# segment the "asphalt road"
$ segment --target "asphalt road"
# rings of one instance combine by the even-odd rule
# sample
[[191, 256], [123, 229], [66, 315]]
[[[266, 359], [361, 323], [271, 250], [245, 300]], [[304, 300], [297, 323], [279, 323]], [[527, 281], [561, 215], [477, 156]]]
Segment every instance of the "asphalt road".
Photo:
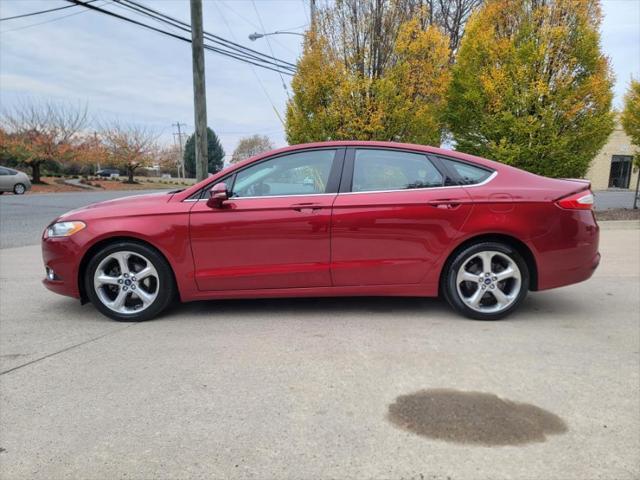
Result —
[[617, 190], [607, 190], [605, 191], [598, 191], [594, 192], [595, 200], [595, 206], [596, 210], [604, 210], [620, 208], [633, 208], [635, 190], [631, 191]]
[[638, 479], [640, 475], [640, 232], [637, 223], [604, 223], [601, 240], [602, 264], [592, 279], [576, 286], [530, 295], [519, 312], [502, 322], [478, 322], [457, 317], [440, 300], [384, 298], [201, 302], [176, 307], [160, 319], [140, 324], [122, 324], [105, 319], [91, 306], [49, 293], [40, 284], [42, 269], [38, 245], [0, 250], [0, 477], [4, 479], [164, 479], [183, 478], [326, 479], [330, 478], [455, 479]]
[[0, 196], [0, 248], [7, 248], [34, 244], [39, 243], [41, 234], [46, 226], [59, 215], [66, 212], [89, 204], [121, 197], [155, 192], [151, 190], [134, 190], [132, 191], [81, 192], [18, 195], [6, 194]]

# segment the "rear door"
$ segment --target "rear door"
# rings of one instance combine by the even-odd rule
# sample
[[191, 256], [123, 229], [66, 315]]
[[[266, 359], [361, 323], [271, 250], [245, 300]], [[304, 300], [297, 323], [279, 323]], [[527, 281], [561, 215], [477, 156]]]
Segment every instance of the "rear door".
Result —
[[421, 282], [447, 249], [453, 240], [460, 235], [460, 230], [472, 210], [471, 198], [462, 186], [446, 186], [446, 173], [436, 167], [437, 160], [432, 161], [423, 153], [381, 148], [354, 148], [348, 150], [339, 194], [335, 200], [332, 219], [332, 280], [336, 286], [416, 284]]
[[222, 208], [209, 208], [204, 200], [197, 201], [190, 213], [190, 230], [196, 280], [199, 290], [246, 290], [315, 287], [327, 287], [331, 285], [330, 266], [330, 229], [331, 207], [337, 191], [344, 149], [316, 149], [282, 155], [251, 164], [224, 181], [232, 191], [232, 195]]

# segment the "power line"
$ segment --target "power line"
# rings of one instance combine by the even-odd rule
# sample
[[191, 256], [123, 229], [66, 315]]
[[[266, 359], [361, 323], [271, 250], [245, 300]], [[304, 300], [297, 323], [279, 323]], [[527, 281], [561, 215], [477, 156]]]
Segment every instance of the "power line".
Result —
[[[257, 17], [260, 24], [263, 32], [266, 32], [266, 30], [263, 23], [255, 2], [255, 0], [252, 0], [252, 4]], [[285, 82], [283, 77], [281, 73], [279, 73], [283, 88], [287, 94], [289, 97], [289, 93]], [[268, 36], [265, 36], [265, 40], [267, 41], [267, 44], [272, 56], [274, 56], [274, 53]]]
[[[191, 39], [174, 33], [169, 32], [124, 16], [83, 2], [79, 0], [67, 0], [67, 1], [107, 15], [111, 16], [156, 32], [191, 44]], [[276, 68], [250, 60], [244, 55], [208, 45], [205, 45], [204, 48], [211, 51], [233, 58], [237, 60], [270, 70], [289, 75], [292, 75], [292, 71], [284, 71], [280, 70], [281, 67]]]
[[[294, 63], [279, 59], [273, 55], [271, 56], [211, 33], [203, 31], [205, 38], [224, 47], [257, 60], [273, 64], [281, 68], [289, 69], [293, 71], [296, 67]], [[160, 19], [165, 22], [184, 31], [190, 32], [191, 28], [189, 24], [185, 22], [158, 11], [132, 0], [114, 0], [118, 3], [132, 9], [143, 13], [156, 19]]]
[[[70, 8], [77, 6], [75, 5], [66, 5], [64, 6], [58, 7], [50, 9], [32, 12], [24, 14], [12, 16], [10, 17], [0, 18], [0, 22], [10, 20], [29, 17], [52, 12]], [[90, 0], [86, 3], [91, 3], [97, 0]]]
[[[35, 23], [12, 29], [0, 31], [0, 35], [1, 34], [27, 29], [33, 27], [55, 22], [66, 18], [84, 13], [85, 13], [89, 10], [82, 10], [77, 12], [76, 12], [54, 18], [40, 22]], [[108, 0], [99, 5], [103, 6], [107, 4], [113, 0]], [[94, 2], [98, 0], [90, 0], [90, 2]], [[71, 5], [68, 7], [75, 6], [76, 5]]]
[[[118, 2], [114, 0], [114, 2], [112, 5], [123, 11], [129, 12], [133, 11], [140, 17], [148, 18], [149, 16], [141, 12], [135, 11], [128, 6], [123, 5]], [[159, 19], [151, 17], [155, 20], [155, 23], [163, 26], [167, 25], [167, 23]], [[182, 33], [178, 29], [172, 26], [171, 31], [175, 33]]]
[[[284, 127], [284, 121], [281, 116], [275, 105], [264, 84], [252, 65], [250, 68], [263, 92], [271, 106], [276, 116]], [[215, 3], [214, 4], [217, 9], [231, 36], [235, 39], [235, 35], [224, 15], [221, 8]]]
[[[236, 59], [272, 70], [277, 71], [282, 69], [289, 70], [291, 73], [283, 72], [288, 74], [295, 72], [293, 68], [286, 65], [282, 65], [278, 62], [287, 63], [276, 58], [277, 62], [271, 61], [244, 51], [255, 52], [250, 49], [241, 49], [234, 46], [230, 46], [223, 42], [226, 42], [236, 45], [222, 38], [205, 32], [205, 36], [209, 40], [214, 37], [214, 42], [225, 48], [233, 50], [224, 50], [219, 47], [215, 47], [208, 45], [204, 45], [206, 49], [229, 56]], [[115, 0], [120, 4], [145, 15], [179, 29], [185, 32], [191, 33], [190, 25], [173, 18], [137, 3], [128, 1], [126, 5], [120, 0]], [[118, 17], [156, 31], [160, 30], [146, 24], [109, 12], [108, 13]], [[191, 41], [189, 38], [167, 32], [163, 30], [161, 32], [182, 40]], [[255, 62], [265, 63], [271, 66], [253, 63]], [[77, 0], [67, 0], [75, 2]], [[244, 48], [240, 44], [238, 47]], [[261, 54], [269, 59], [268, 56]], [[255, 53], [260, 54], [260, 51]]]
[[[246, 16], [239, 13], [223, 0], [218, 0], [212, 3], [220, 10], [219, 4], [220, 6], [221, 4], [224, 8], [232, 13], [241, 20], [247, 24], [251, 26], [257, 31], [261, 30], [260, 26], [247, 18]], [[280, 42], [276, 37], [271, 39], [280, 46], [293, 54], [297, 56], [299, 52], [294, 50], [284, 43]], [[285, 30], [294, 30], [309, 25], [304, 23], [304, 25]]]

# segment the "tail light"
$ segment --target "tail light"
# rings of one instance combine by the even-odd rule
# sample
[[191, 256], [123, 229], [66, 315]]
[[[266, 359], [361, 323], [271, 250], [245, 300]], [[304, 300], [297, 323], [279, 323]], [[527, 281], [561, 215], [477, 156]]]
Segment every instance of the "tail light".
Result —
[[568, 196], [560, 199], [556, 202], [558, 206], [565, 209], [582, 210], [592, 210], [594, 203], [594, 197], [591, 191], [586, 190]]

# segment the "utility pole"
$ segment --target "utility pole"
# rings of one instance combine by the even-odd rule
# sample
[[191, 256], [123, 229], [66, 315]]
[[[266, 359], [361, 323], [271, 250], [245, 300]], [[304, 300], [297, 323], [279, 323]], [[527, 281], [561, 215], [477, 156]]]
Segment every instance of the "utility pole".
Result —
[[[96, 131], [95, 130], [93, 134], [94, 140], [94, 147], [97, 146], [98, 142], [98, 135]], [[100, 163], [98, 159], [96, 163], [97, 164], [96, 168], [96, 172], [100, 170]]]
[[190, 0], [192, 45], [192, 56], [194, 99], [195, 137], [195, 149], [196, 177], [197, 181], [207, 178], [208, 174], [207, 128], [206, 97], [204, 63], [203, 32], [202, 0]]
[[316, 15], [316, 0], [310, 0], [310, 17], [311, 25], [313, 26], [315, 21]]
[[[177, 128], [178, 132], [177, 131], [179, 149], [180, 157], [178, 163], [178, 175], [180, 178], [180, 172], [182, 172], [182, 178], [186, 178], [183, 149], [182, 136], [183, 134], [180, 127], [187, 125], [184, 123], [180, 123], [179, 121], [171, 125]], [[174, 132], [174, 139], [176, 134]]]

